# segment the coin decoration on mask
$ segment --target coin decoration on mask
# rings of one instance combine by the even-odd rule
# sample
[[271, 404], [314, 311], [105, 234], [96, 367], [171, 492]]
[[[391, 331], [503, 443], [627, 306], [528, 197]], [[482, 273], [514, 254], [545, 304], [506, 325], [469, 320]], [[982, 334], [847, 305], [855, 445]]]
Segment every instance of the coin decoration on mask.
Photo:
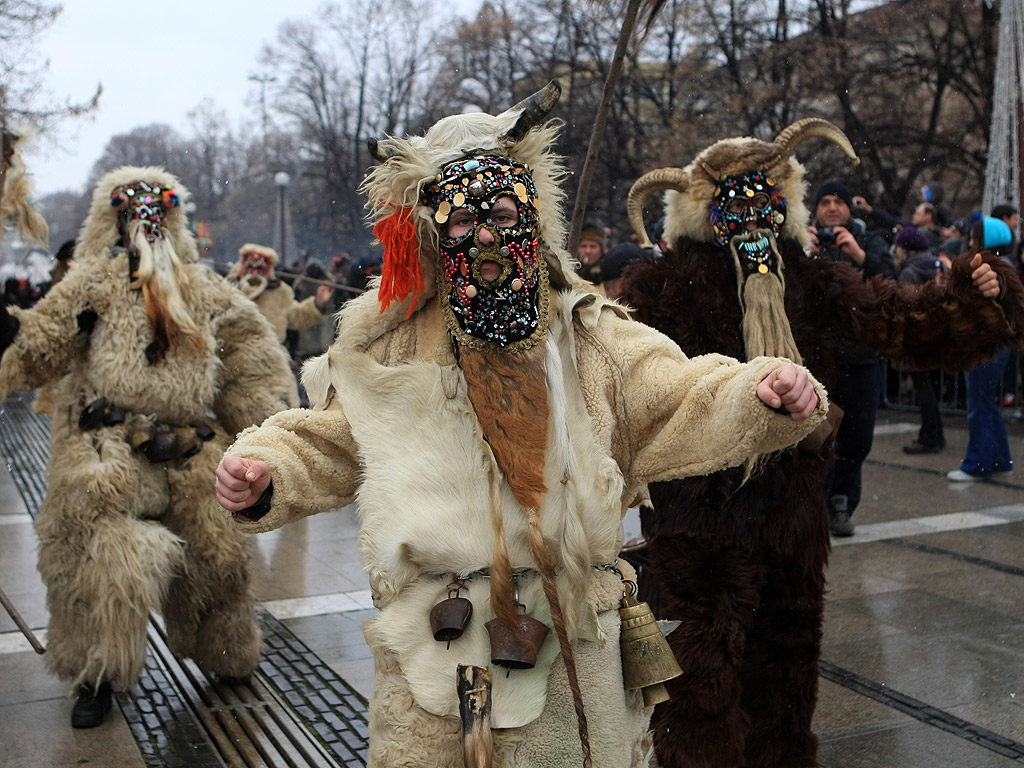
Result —
[[786, 201], [779, 193], [773, 180], [759, 171], [747, 175], [724, 178], [714, 190], [708, 219], [714, 230], [716, 243], [721, 246], [731, 246], [736, 253], [745, 274], [758, 273], [763, 275], [776, 270], [776, 251], [772, 244], [778, 238], [785, 219]]
[[[459, 343], [476, 349], [525, 350], [537, 343], [547, 329], [547, 271], [543, 258], [539, 258], [536, 234], [539, 207], [531, 171], [527, 166], [512, 159], [495, 155], [477, 155], [460, 159], [445, 166], [422, 191], [423, 202], [434, 210], [434, 219], [438, 226], [441, 262], [438, 276], [441, 304], [449, 329]], [[499, 224], [493, 214], [495, 206], [502, 197], [512, 200], [518, 215], [512, 225]], [[472, 214], [472, 223], [464, 233], [449, 237], [449, 220], [460, 208]], [[490, 243], [481, 243], [481, 233], [486, 230], [490, 235]], [[484, 273], [497, 273], [489, 280]], [[485, 270], [487, 264], [496, 265]]]
[[118, 209], [126, 224], [136, 221], [148, 222], [147, 237], [151, 242], [157, 236], [157, 230], [163, 227], [165, 213], [170, 208], [178, 207], [180, 203], [178, 196], [173, 188], [140, 181], [134, 183], [117, 187], [111, 194], [111, 207]]

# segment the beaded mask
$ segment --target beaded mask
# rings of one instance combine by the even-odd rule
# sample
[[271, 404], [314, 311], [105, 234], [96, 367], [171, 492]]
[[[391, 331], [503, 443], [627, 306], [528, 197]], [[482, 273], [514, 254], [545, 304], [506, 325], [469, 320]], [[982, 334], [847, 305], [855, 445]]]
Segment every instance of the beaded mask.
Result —
[[[736, 253], [745, 276], [754, 273], [765, 274], [776, 269], [776, 242], [785, 219], [786, 201], [778, 192], [772, 179], [757, 171], [748, 175], [724, 178], [716, 187], [708, 218], [714, 230], [716, 244], [730, 247]], [[755, 228], [747, 228], [752, 221]]]
[[164, 232], [164, 219], [167, 209], [179, 206], [179, 198], [173, 188], [139, 181], [134, 183], [120, 186], [111, 193], [111, 206], [118, 210], [122, 228], [127, 236], [128, 229], [141, 229], [150, 243], [163, 237]]
[[[464, 157], [447, 165], [423, 191], [423, 201], [435, 211], [434, 218], [440, 228], [439, 240], [441, 261], [438, 277], [441, 302], [449, 329], [459, 343], [478, 349], [496, 348], [505, 351], [520, 351], [532, 347], [546, 332], [548, 295], [546, 266], [543, 258], [538, 258], [536, 233], [539, 207], [530, 168], [509, 158], [491, 155]], [[460, 208], [469, 212], [471, 225], [465, 233], [449, 236], [449, 218], [461, 213]], [[512, 201], [518, 214], [514, 223], [506, 223], [506, 217], [494, 216], [494, 205], [503, 197]], [[489, 242], [481, 242], [481, 234], [485, 231], [490, 235]]]

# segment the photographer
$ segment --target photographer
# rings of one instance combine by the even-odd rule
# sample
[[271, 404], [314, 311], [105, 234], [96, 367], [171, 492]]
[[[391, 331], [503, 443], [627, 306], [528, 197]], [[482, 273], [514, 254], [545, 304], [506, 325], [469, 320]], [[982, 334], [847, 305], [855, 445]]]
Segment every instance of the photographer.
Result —
[[[834, 443], [837, 457], [826, 480], [825, 490], [830, 519], [830, 530], [833, 536], [851, 536], [855, 532], [851, 518], [861, 498], [861, 468], [871, 448], [881, 379], [878, 353], [871, 347], [852, 350], [841, 362], [836, 383], [829, 391], [830, 399], [845, 412]], [[866, 281], [877, 274], [896, 279], [897, 268], [884, 239], [851, 214], [852, 196], [842, 179], [829, 179], [818, 188], [815, 200], [815, 224], [809, 226], [812, 244], [809, 250], [812, 255], [850, 264]]]
[[831, 179], [824, 182], [817, 190], [815, 223], [808, 228], [812, 236], [810, 252], [814, 255], [852, 264], [863, 272], [866, 279], [879, 274], [893, 278], [897, 277], [897, 270], [884, 238], [868, 230], [864, 222], [852, 216], [852, 197], [846, 184], [840, 179]]

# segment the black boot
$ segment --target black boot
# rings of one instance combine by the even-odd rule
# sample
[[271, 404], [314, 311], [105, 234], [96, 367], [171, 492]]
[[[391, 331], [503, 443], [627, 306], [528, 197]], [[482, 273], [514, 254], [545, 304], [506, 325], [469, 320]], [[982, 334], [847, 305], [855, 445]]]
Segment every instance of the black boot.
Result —
[[830, 520], [829, 525], [831, 536], [840, 537], [849, 537], [854, 535], [855, 527], [850, 518], [847, 495], [834, 495], [829, 501], [829, 514]]
[[101, 725], [111, 709], [112, 701], [112, 690], [109, 682], [102, 682], [97, 689], [87, 683], [80, 686], [77, 700], [72, 710], [71, 723], [73, 728], [91, 728]]

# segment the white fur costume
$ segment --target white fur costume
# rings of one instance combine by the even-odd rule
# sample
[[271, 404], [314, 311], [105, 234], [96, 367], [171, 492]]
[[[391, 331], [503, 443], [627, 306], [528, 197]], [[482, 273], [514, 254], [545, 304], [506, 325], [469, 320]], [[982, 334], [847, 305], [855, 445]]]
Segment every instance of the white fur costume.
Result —
[[[305, 366], [302, 378], [315, 408], [282, 412], [241, 435], [228, 453], [269, 463], [272, 473], [271, 507], [255, 522], [236, 514], [236, 522], [246, 531], [267, 531], [313, 513], [358, 501], [363, 562], [380, 613], [363, 628], [375, 658], [376, 680], [370, 711], [370, 766], [464, 766], [454, 672], [458, 664], [489, 665], [490, 651], [484, 623], [491, 618], [488, 583], [479, 573], [492, 565], [493, 545], [488, 457], [431, 278], [437, 257], [436, 232], [429, 211], [414, 210], [427, 284], [409, 314], [411, 297], [380, 312], [376, 288], [347, 304], [340, 314], [337, 339], [328, 352]], [[649, 481], [707, 473], [796, 443], [824, 417], [824, 407], [803, 423], [773, 412], [756, 399], [756, 384], [785, 360], [762, 358], [745, 365], [719, 355], [688, 360], [669, 339], [628, 319], [623, 310], [593, 293], [571, 270], [567, 255], [542, 243], [560, 242], [564, 225], [558, 209], [557, 169], [546, 153], [554, 129], [534, 131], [513, 147], [499, 145], [516, 114], [448, 117], [421, 139], [388, 141], [404, 161], [423, 160], [410, 175], [433, 179], [433, 170], [470, 148], [497, 149], [530, 165], [544, 206], [540, 214], [541, 252], [552, 275], [545, 369], [550, 413], [541, 526], [555, 565], [589, 722], [594, 767], [639, 767], [649, 715], [638, 693], [623, 691], [618, 638], [622, 583], [617, 575], [590, 566], [614, 563], [622, 542], [621, 518]], [[533, 670], [493, 669], [494, 766], [544, 768], [580, 765], [581, 751], [573, 706], [555, 637], [548, 637]], [[550, 624], [550, 614], [527, 542], [525, 515], [503, 477], [499, 499], [512, 568], [527, 570], [518, 594], [529, 614]], [[471, 576], [463, 593], [475, 606], [467, 631], [448, 648], [432, 639], [428, 618], [431, 607], [446, 596], [451, 575]], [[399, 178], [391, 187], [406, 205], [416, 205], [417, 187]]]
[[[283, 343], [288, 330], [305, 330], [325, 320], [328, 314], [317, 306], [315, 296], [310, 296], [300, 302], [295, 300], [293, 288], [276, 277], [275, 268], [280, 258], [274, 249], [254, 244], [245, 244], [239, 249], [240, 258], [231, 268], [227, 275], [227, 279], [239, 287], [245, 295], [253, 300], [262, 314], [268, 319], [275, 330], [278, 340]], [[254, 285], [239, 280], [242, 264], [241, 256], [249, 252], [255, 252], [268, 258], [271, 264], [269, 277], [261, 281], [254, 281]]]
[[[239, 431], [294, 403], [288, 394], [293, 381], [286, 358], [269, 324], [237, 290], [197, 262], [196, 247], [183, 213], [188, 191], [160, 168], [122, 168], [104, 177], [96, 188], [90, 213], [81, 231], [72, 269], [33, 310], [14, 312], [20, 327], [0, 361], [0, 396], [54, 382], [48, 492], [35, 525], [40, 538], [39, 569], [46, 584], [50, 619], [46, 659], [55, 674], [76, 684], [109, 680], [126, 687], [136, 682], [144, 663], [148, 612], [162, 609], [173, 652], [195, 659], [203, 669], [224, 676], [244, 676], [256, 666], [261, 636], [253, 621], [248, 542], [229, 526], [215, 500], [212, 475], [223, 449]], [[176, 277], [183, 309], [196, 325], [195, 341], [184, 337], [157, 362], [149, 362], [144, 351], [154, 339], [142, 291], [132, 287], [128, 251], [114, 247], [118, 239], [117, 210], [111, 207], [111, 192], [118, 186], [141, 180], [174, 187], [183, 206], [166, 210], [166, 231], [180, 263]], [[214, 426], [217, 435], [193, 456], [154, 464], [125, 442], [128, 431], [140, 425], [186, 426], [203, 419]], [[78, 422], [84, 406], [102, 396], [126, 412], [125, 423], [83, 431]]]

